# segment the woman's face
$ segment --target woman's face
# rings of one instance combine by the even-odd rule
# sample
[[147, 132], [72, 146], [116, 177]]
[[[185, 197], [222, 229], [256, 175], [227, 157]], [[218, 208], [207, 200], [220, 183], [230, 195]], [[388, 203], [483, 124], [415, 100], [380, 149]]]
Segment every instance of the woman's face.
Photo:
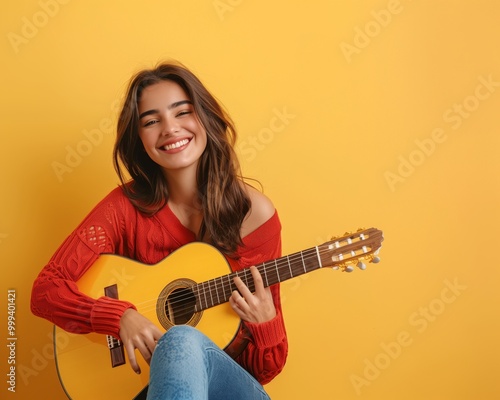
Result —
[[207, 134], [196, 115], [192, 103], [183, 89], [176, 82], [165, 80], [147, 87], [143, 90], [138, 103], [139, 115], [139, 135], [145, 149], [150, 158], [164, 169], [166, 173], [186, 168], [196, 168], [199, 159], [206, 147], [207, 141]]

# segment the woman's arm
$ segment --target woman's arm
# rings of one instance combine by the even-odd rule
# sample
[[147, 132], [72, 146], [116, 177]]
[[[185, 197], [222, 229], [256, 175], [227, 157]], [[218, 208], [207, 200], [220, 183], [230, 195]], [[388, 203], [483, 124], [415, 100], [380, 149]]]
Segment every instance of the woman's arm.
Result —
[[112, 335], [118, 337], [120, 325], [120, 319], [125, 310], [135, 307], [130, 303], [105, 297], [93, 299], [79, 291], [76, 282], [91, 266], [101, 253], [113, 253], [122, 248], [123, 238], [121, 230], [123, 206], [119, 200], [121, 189], [117, 189], [100, 202], [73, 233], [66, 239], [40, 273], [33, 284], [31, 302], [31, 309], [34, 314], [48, 320], [70, 332], [77, 333], [95, 332]]

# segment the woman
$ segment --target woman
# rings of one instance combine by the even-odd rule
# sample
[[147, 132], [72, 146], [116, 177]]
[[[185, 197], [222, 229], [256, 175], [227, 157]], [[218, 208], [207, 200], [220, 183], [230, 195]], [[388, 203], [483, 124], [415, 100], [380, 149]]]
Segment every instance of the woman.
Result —
[[[135, 348], [150, 365], [150, 385], [148, 398], [157, 399], [235, 399], [268, 399], [261, 385], [271, 381], [282, 369], [285, 363], [288, 346], [279, 297], [279, 287], [264, 288], [259, 272], [252, 266], [281, 256], [280, 222], [272, 202], [261, 193], [243, 182], [239, 175], [239, 166], [233, 149], [236, 133], [232, 122], [215, 99], [190, 71], [178, 64], [161, 64], [154, 69], [141, 71], [131, 80], [118, 123], [114, 155], [114, 164], [122, 184], [103, 199], [65, 241], [40, 273], [33, 286], [31, 307], [33, 313], [49, 320], [66, 330], [77, 333], [95, 332], [114, 336], [123, 342], [131, 367], [140, 374]], [[165, 333], [137, 311], [135, 304], [106, 297], [92, 299], [80, 292], [75, 283], [102, 253], [118, 254], [149, 264], [155, 264], [183, 245], [194, 241], [204, 241], [212, 244], [226, 255], [233, 269], [250, 268], [255, 281], [255, 292], [251, 292], [239, 278], [234, 278], [237, 289], [230, 296], [230, 306], [242, 320], [241, 335], [249, 339], [248, 344], [234, 361], [197, 330], [187, 326], [175, 326]], [[126, 172], [132, 178], [127, 181]]]

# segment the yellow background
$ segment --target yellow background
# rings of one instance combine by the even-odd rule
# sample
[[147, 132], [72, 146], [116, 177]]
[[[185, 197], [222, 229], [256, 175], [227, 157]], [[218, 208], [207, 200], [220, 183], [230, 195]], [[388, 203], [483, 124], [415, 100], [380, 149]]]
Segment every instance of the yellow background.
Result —
[[[198, 0], [194, 1], [84, 1], [26, 0], [3, 4], [1, 16], [1, 168], [2, 179], [0, 231], [1, 282], [0, 345], [1, 398], [64, 398], [51, 357], [51, 324], [29, 314], [31, 282], [64, 238], [99, 200], [118, 183], [111, 162], [117, 104], [132, 73], [166, 59], [179, 59], [194, 71], [229, 110], [239, 129], [239, 149], [244, 175], [259, 179], [278, 209], [283, 225], [284, 254], [322, 243], [332, 235], [374, 225], [386, 233], [380, 264], [349, 274], [324, 270], [283, 284], [282, 293], [290, 345], [286, 369], [266, 388], [273, 399], [496, 399], [500, 397], [498, 285], [499, 159], [500, 58], [498, 54], [500, 3], [494, 0], [460, 1], [409, 0], [331, 1]], [[15, 395], [7, 392], [7, 288], [16, 289], [17, 383]]]

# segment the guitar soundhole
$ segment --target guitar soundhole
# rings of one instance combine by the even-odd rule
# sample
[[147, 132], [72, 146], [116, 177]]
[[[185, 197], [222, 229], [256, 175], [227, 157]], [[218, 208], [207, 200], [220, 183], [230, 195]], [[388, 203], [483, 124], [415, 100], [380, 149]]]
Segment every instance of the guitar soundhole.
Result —
[[187, 288], [174, 289], [167, 298], [167, 301], [165, 307], [165, 311], [168, 319], [175, 325], [187, 324], [194, 314], [194, 310], [196, 303], [196, 299], [192, 291]]
[[159, 322], [167, 330], [176, 325], [188, 325], [195, 326], [201, 320], [202, 312], [196, 312], [196, 297], [191, 288], [196, 282], [186, 279], [183, 279], [172, 282], [163, 289], [158, 299], [156, 308]]

